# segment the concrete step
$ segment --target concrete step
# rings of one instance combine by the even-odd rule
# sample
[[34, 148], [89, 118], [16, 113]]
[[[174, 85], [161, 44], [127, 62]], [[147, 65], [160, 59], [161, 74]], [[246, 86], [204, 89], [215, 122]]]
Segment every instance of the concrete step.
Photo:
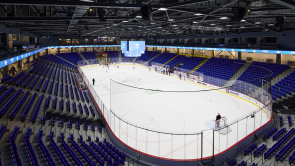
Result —
[[83, 60], [89, 65], [90, 65], [89, 61], [84, 57], [82, 53], [78, 53]]
[[178, 54], [176, 55], [169, 60], [165, 63], [160, 66], [163, 66], [165, 65], [174, 59], [178, 56]]
[[189, 72], [190, 74], [197, 70], [198, 69], [204, 64], [206, 63], [204, 62], [206, 62], [210, 59], [208, 58], [209, 59], [205, 59], [199, 64]]
[[144, 64], [149, 62], [160, 55], [161, 54], [163, 53], [159, 53], [159, 54], [155, 56], [147, 61], [142, 64]]
[[241, 66], [241, 67], [227, 82], [222, 86], [225, 87], [230, 87], [242, 74], [248, 67], [249, 65], [250, 67], [251, 62], [247, 62], [242, 65], [244, 66]]

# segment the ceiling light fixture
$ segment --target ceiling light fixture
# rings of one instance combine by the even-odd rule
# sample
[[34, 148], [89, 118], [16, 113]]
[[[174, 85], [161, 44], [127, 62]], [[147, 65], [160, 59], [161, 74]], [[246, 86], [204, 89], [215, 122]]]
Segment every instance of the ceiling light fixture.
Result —
[[214, 26], [212, 25], [217, 25], [213, 23], [211, 24], [210, 25]]
[[125, 20], [121, 22], [125, 22], [125, 23], [130, 21], [126, 20], [128, 21]]
[[153, 22], [151, 23], [149, 24], [157, 24]]
[[193, 22], [195, 24], [199, 22]]
[[255, 22], [255, 24], [261, 24], [261, 22]]
[[142, 16], [136, 16], [136, 18], [142, 18]]
[[160, 8], [157, 10], [166, 11], [169, 9], [167, 8]]
[[222, 20], [227, 19], [228, 19], [228, 17], [220, 17], [220, 19], [224, 19]]
[[241, 22], [245, 22], [247, 20], [242, 19]]
[[197, 13], [193, 15], [198, 15], [196, 16], [204, 15], [200, 13]]
[[175, 20], [173, 19], [168, 19], [168, 21], [172, 22], [173, 21]]

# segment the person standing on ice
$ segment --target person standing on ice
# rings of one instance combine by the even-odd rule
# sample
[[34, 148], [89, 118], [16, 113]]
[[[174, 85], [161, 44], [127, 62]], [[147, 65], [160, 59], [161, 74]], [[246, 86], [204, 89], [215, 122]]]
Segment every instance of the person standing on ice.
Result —
[[220, 122], [221, 116], [219, 112], [218, 115], [216, 117], [216, 124], [218, 128], [220, 126]]
[[135, 68], [135, 66], [133, 66], [133, 71]]
[[117, 65], [117, 69], [119, 69], [119, 65]]
[[94, 77], [92, 81], [93, 81], [93, 87], [95, 82], [95, 81]]
[[179, 79], [181, 79], [181, 74], [179, 74]]

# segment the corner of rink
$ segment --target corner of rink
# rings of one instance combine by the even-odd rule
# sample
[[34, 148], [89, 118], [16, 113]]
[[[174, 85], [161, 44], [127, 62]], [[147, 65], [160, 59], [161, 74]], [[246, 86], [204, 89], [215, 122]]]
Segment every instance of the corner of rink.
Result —
[[217, 165], [221, 163], [226, 161], [229, 156], [233, 156], [239, 151], [255, 140], [267, 132], [274, 124], [274, 122], [273, 115], [270, 120], [262, 126], [254, 131], [238, 142], [227, 149], [227, 150], [217, 154], [208, 157], [195, 159], [172, 159], [164, 158], [147, 154], [137, 150], [129, 146], [123, 142], [113, 133], [105, 119], [103, 119], [103, 122], [105, 126], [106, 131], [110, 139], [112, 140], [113, 144], [121, 149], [127, 154], [130, 156], [136, 156], [140, 153], [140, 161], [149, 165], [164, 166], [195, 166], [199, 164], [200, 163], [206, 164], [207, 163], [212, 163], [212, 161], [214, 165]]

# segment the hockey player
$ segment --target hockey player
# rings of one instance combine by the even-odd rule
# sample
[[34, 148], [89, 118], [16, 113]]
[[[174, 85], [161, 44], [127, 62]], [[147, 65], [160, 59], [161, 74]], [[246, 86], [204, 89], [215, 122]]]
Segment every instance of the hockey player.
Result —
[[179, 79], [181, 79], [181, 74], [179, 74]]
[[135, 70], [135, 66], [133, 66], [133, 70]]
[[117, 69], [119, 69], [119, 65], [117, 65]]

